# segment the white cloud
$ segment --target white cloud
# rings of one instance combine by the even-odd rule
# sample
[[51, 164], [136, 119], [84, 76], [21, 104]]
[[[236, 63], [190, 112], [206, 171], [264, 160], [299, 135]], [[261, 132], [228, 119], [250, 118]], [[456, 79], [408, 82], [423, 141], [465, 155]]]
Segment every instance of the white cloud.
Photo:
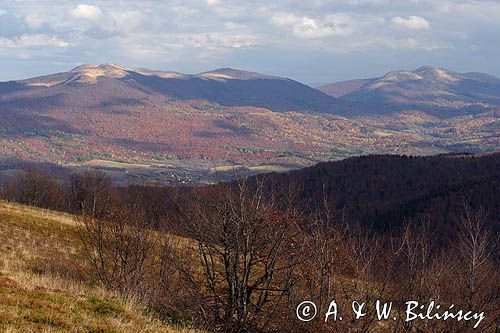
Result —
[[42, 16], [36, 13], [29, 13], [31, 14], [27, 14], [24, 18], [24, 20], [28, 26], [35, 29], [41, 27], [46, 21], [45, 17]]
[[170, 8], [175, 14], [185, 16], [189, 16], [198, 13], [198, 10], [185, 6], [174, 6]]
[[100, 8], [96, 6], [83, 4], [78, 4], [75, 8], [71, 9], [69, 13], [74, 17], [79, 18], [81, 18], [90, 21], [95, 21], [99, 20], [102, 16], [102, 12]]
[[243, 18], [253, 17], [255, 15], [252, 11], [253, 4], [247, 5], [243, 2], [237, 1], [206, 0], [205, 0], [205, 4], [211, 9], [212, 13], [207, 13], [205, 8], [200, 8], [200, 10], [203, 14], [203, 19], [210, 16], [210, 20], [227, 19], [235, 20]]
[[391, 22], [396, 25], [402, 27], [409, 29], [413, 29], [417, 30], [422, 29], [430, 29], [430, 23], [425, 18], [418, 16], [416, 16], [400, 17], [396, 17], [392, 18]]
[[271, 23], [278, 27], [284, 27], [291, 26], [297, 24], [300, 20], [300, 18], [295, 15], [291, 13], [277, 13], [271, 17]]
[[71, 45], [71, 44], [61, 39], [54, 36], [50, 36], [43, 34], [35, 34], [27, 35], [29, 34], [24, 34], [20, 36], [12, 39], [6, 38], [0, 38], [0, 47], [9, 48], [35, 47], [40, 46], [49, 46], [56, 47], [65, 48]]
[[232, 22], [226, 22], [224, 25], [225, 29], [232, 30], [241, 29], [245, 27], [244, 25], [239, 24]]
[[277, 27], [286, 28], [288, 27], [292, 29], [293, 35], [300, 38], [311, 39], [321, 38], [336, 35], [348, 35], [352, 32], [349, 26], [350, 17], [342, 14], [336, 14], [314, 19], [306, 16], [300, 17], [290, 13], [277, 13], [271, 17], [270, 22]]
[[179, 35], [174, 37], [177, 43], [183, 45], [191, 47], [200, 48], [212, 49], [223, 48], [239, 48], [248, 47], [257, 43], [258, 38], [252, 35], [247, 35], [243, 34], [241, 35], [227, 34], [212, 32], [214, 33], [200, 34], [185, 34]]
[[412, 37], [404, 39], [400, 39], [386, 38], [385, 40], [381, 40], [380, 43], [385, 45], [393, 49], [398, 50], [410, 50], [431, 51], [443, 49], [448, 49], [453, 48], [448, 45], [427, 40], [420, 41]]
[[[117, 51], [136, 61], [139, 65], [148, 62], [157, 62], [164, 63], [166, 58], [171, 62], [184, 62], [186, 58], [199, 62], [208, 62], [213, 61], [226, 54], [228, 54], [237, 49], [243, 49], [258, 44], [259, 40], [257, 36], [246, 34], [235, 34], [233, 30], [226, 33], [217, 32], [201, 33], [174, 33], [158, 35], [154, 34], [146, 34], [131, 35], [124, 37], [117, 37], [114, 44]], [[154, 39], [154, 43], [150, 42]]]
[[220, 0], [205, 0], [205, 3], [209, 6], [216, 6], [220, 5]]
[[[331, 54], [346, 60], [344, 64], [365, 62], [369, 64], [387, 62], [402, 68], [405, 62], [427, 64], [443, 58], [449, 48], [453, 48], [456, 64], [469, 62], [469, 70], [480, 70], [471, 64], [481, 55], [485, 57], [484, 67], [496, 68], [497, 76], [500, 67], [494, 56], [499, 53], [498, 40], [500, 0], [308, 0], [247, 1], [243, 0], [174, 0], [164, 1], [76, 0], [72, 1], [52, 0], [39, 5], [37, 1], [0, 1], [0, 52], [10, 57], [31, 56], [35, 59], [58, 59], [64, 62], [115, 62], [147, 67], [160, 67], [171, 66], [173, 70], [182, 70], [191, 66], [201, 69], [199, 58], [205, 59], [207, 67], [226, 65], [255, 66], [261, 58], [269, 59], [265, 66], [295, 69], [298, 63], [305, 63], [313, 56], [317, 61], [310, 66], [323, 69], [331, 63]], [[0, 67], [0, 76], [7, 72], [12, 73], [11, 64], [17, 60], [4, 59]], [[401, 56], [411, 53], [414, 57]]]
[[107, 17], [100, 22], [99, 25], [109, 31], [128, 32], [132, 33], [143, 24], [147, 20], [147, 16], [145, 14], [138, 11], [127, 10], [125, 11], [109, 11]]

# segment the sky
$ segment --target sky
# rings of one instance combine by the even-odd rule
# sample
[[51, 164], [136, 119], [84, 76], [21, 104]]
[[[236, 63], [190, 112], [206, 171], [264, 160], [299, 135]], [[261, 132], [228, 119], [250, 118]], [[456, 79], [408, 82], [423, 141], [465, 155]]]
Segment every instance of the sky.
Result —
[[229, 67], [288, 77], [313, 86], [343, 80], [379, 76], [389, 71], [401, 69], [413, 70], [423, 65], [437, 66], [460, 72], [478, 71], [500, 76], [500, 0], [271, 0], [202, 0], [142, 1], [4, 1], [0, 2], [0, 82], [64, 71], [85, 63], [115, 63], [130, 68], [138, 67], [189, 73], [196, 73], [223, 67]]

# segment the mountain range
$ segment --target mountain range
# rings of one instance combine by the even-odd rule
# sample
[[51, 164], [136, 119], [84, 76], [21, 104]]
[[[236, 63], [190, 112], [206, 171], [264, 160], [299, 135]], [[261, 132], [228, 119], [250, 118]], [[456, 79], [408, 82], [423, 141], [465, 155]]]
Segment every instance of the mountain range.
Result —
[[491, 75], [480, 73], [458, 73], [435, 67], [424, 66], [412, 71], [392, 71], [381, 77], [340, 82], [319, 87], [318, 89], [341, 100], [357, 104], [358, 108], [370, 113], [387, 113], [409, 109], [416, 109], [440, 117], [449, 117], [463, 114], [478, 113], [491, 108], [500, 107], [500, 79]]
[[115, 168], [131, 173], [163, 176], [225, 172], [243, 169], [254, 171], [284, 170], [309, 165], [315, 162], [371, 153], [430, 154], [463, 151], [477, 152], [499, 150], [500, 79], [486, 74], [474, 73], [461, 74], [434, 67], [422, 67], [414, 71], [395, 71], [378, 78], [347, 81], [324, 86], [316, 89], [290, 79], [228, 68], [193, 74], [143, 69], [129, 69], [119, 65], [79, 65], [70, 71], [22, 80], [0, 83], [0, 150], [3, 161], [22, 160], [41, 162], [55, 162], [65, 165]]
[[[86, 98], [80, 93], [91, 93], [92, 102], [111, 103], [122, 98], [144, 99], [150, 96], [164, 96], [174, 101], [204, 101], [228, 107], [239, 106], [261, 107], [277, 112], [291, 111], [325, 113], [332, 113], [335, 106], [335, 99], [330, 96], [310, 87], [290, 79], [239, 70], [224, 68], [198, 74], [183, 74], [175, 72], [159, 71], [144, 69], [127, 69], [121, 66], [112, 64], [102, 65], [81, 65], [68, 72], [60, 73], [18, 81], [13, 84], [7, 83], [6, 88], [9, 93], [20, 91], [27, 96], [32, 96], [55, 97], [48, 101], [49, 107], [71, 103], [78, 103], [79, 99]], [[85, 103], [93, 103], [86, 101], [81, 101]]]

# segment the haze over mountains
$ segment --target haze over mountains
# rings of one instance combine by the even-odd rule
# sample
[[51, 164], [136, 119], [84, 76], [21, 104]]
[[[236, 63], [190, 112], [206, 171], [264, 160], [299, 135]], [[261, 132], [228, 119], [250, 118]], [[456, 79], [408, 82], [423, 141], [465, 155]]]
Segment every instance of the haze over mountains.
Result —
[[478, 113], [488, 109], [500, 106], [500, 79], [491, 75], [480, 73], [458, 73], [435, 67], [424, 66], [412, 71], [392, 71], [381, 77], [368, 79], [345, 81], [323, 86], [318, 89], [342, 100], [365, 105], [365, 109], [371, 109], [370, 113], [384, 113], [408, 109], [414, 109], [421, 110], [439, 117], [455, 116], [459, 114]]
[[100, 95], [93, 94], [93, 97], [101, 101], [111, 101], [120, 96], [132, 96], [159, 95], [179, 100], [207, 101], [225, 106], [248, 106], [261, 107], [278, 112], [292, 111], [326, 113], [332, 113], [335, 106], [335, 99], [317, 90], [295, 81], [289, 79], [228, 68], [224, 68], [198, 74], [183, 74], [175, 72], [159, 71], [144, 69], [127, 69], [121, 66], [112, 64], [86, 65], [79, 66], [67, 72], [18, 81], [20, 90], [43, 87], [45, 93], [68, 94], [77, 93], [87, 85], [97, 85]]
[[439, 68], [424, 66], [413, 71], [394, 71], [378, 78], [362, 79], [339, 82], [327, 85], [314, 89], [291, 79], [228, 68], [223, 68], [197, 74], [185, 74], [174, 72], [143, 69], [129, 69], [113, 64], [82, 65], [66, 72], [17, 81], [0, 83], [1, 95], [16, 93], [14, 98], [8, 99], [13, 103], [24, 103], [30, 98], [43, 97], [42, 106], [47, 103], [49, 107], [66, 104], [93, 103], [79, 93], [87, 94], [91, 92], [92, 101], [104, 103], [125, 103], [119, 98], [128, 98], [130, 102], [153, 95], [163, 96], [176, 101], [206, 102], [227, 107], [249, 106], [263, 108], [276, 112], [329, 113], [350, 117], [366, 114], [387, 114], [404, 110], [420, 110], [438, 117], [450, 117], [458, 115], [479, 113], [500, 106], [500, 79], [490, 75], [481, 73], [457, 73]]
[[190, 74], [144, 69], [130, 69], [117, 65], [83, 65], [66, 72], [22, 80], [0, 83], [0, 149], [3, 159], [16, 159], [57, 162], [68, 165], [87, 165], [139, 169], [162, 174], [166, 168], [194, 172], [225, 171], [248, 166], [257, 172], [269, 170], [284, 170], [327, 160], [372, 153], [429, 154], [464, 151], [477, 152], [499, 150], [500, 78], [478, 73], [460, 74], [433, 67], [423, 67], [411, 72], [395, 71], [378, 78], [337, 83], [315, 89], [290, 79], [227, 68], [196, 74]]

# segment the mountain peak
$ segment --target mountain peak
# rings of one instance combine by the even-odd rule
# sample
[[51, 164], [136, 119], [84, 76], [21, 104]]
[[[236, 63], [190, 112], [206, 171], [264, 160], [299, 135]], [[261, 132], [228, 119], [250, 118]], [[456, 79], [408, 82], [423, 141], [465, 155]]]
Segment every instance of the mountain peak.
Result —
[[392, 71], [379, 78], [375, 80], [367, 86], [367, 89], [377, 89], [398, 84], [402, 82], [409, 81], [421, 80], [423, 78], [419, 74], [412, 72], [401, 70], [397, 71]]
[[457, 81], [462, 78], [457, 74], [442, 68], [435, 67], [429, 66], [423, 66], [413, 71], [413, 73], [417, 74], [427, 79], [443, 81]]
[[[336, 109], [336, 99], [310, 87], [293, 80], [231, 68], [222, 68], [198, 74], [185, 74], [160, 70], [140, 69], [129, 69], [119, 65], [111, 64], [84, 64], [65, 72], [57, 73], [35, 78], [19, 81], [22, 90], [23, 86], [54, 88], [55, 90], [32, 90], [41, 94], [45, 93], [49, 94], [55, 91], [61, 96], [61, 105], [83, 100], [87, 103], [117, 103], [115, 99], [126, 99], [142, 101], [151, 99], [162, 100], [167, 104], [174, 100], [179, 103], [188, 103], [217, 105], [225, 107], [249, 107], [267, 109], [275, 112], [334, 113]], [[92, 95], [85, 95], [87, 91], [92, 91]]]
[[97, 82], [97, 79], [100, 77], [121, 78], [128, 75], [128, 69], [122, 66], [114, 64], [110, 64], [106, 63], [100, 65], [86, 64], [73, 68], [70, 72], [75, 74], [67, 81], [68, 83], [72, 82], [92, 84]]
[[[418, 110], [444, 118], [471, 113], [479, 113], [485, 110], [496, 108], [500, 105], [500, 80], [490, 75], [479, 73], [460, 73], [437, 67], [423, 66], [411, 71], [399, 70], [390, 72], [381, 77], [370, 79], [366, 85], [364, 80], [352, 81], [346, 81], [321, 88], [332, 96], [339, 95], [346, 101], [364, 103], [369, 111], [379, 108], [381, 114], [393, 112], [397, 110]], [[347, 94], [341, 90], [346, 87], [349, 89]]]
[[259, 73], [242, 70], [231, 68], [220, 68], [211, 71], [200, 73], [199, 76], [215, 79], [236, 79], [245, 80], [266, 79], [284, 79], [282, 78], [273, 76]]
[[126, 68], [122, 66], [117, 64], [116, 64], [107, 63], [98, 65], [92, 64], [83, 64], [76, 67], [69, 71], [74, 72], [80, 72], [85, 71], [98, 69], [103, 70], [127, 70]]
[[421, 72], [434, 71], [439, 69], [443, 70], [442, 69], [437, 67], [427, 65], [423, 65], [425, 66], [422, 66], [413, 71], [413, 72], [417, 73]]
[[396, 85], [405, 82], [422, 80], [427, 82], [440, 83], [446, 84], [452, 82], [460, 81], [463, 77], [463, 75], [449, 71], [445, 69], [431, 66], [423, 66], [411, 71], [401, 70], [389, 72], [380, 78], [375, 80], [369, 87], [369, 89], [376, 89], [384, 87]]

